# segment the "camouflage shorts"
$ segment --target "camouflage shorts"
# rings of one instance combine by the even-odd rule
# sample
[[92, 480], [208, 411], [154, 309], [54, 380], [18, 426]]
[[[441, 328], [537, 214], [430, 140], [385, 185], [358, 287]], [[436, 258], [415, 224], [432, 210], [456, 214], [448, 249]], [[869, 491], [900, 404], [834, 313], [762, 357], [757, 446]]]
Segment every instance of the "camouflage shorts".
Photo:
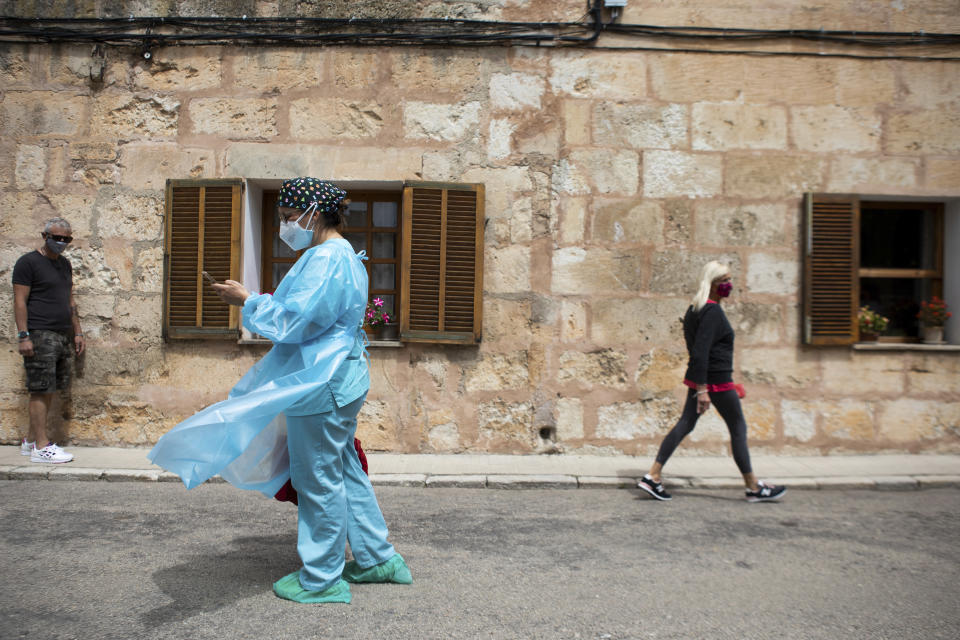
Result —
[[27, 379], [27, 389], [32, 393], [49, 393], [59, 390], [66, 389], [70, 381], [70, 369], [73, 350], [72, 340], [70, 334], [46, 330], [37, 330], [29, 332], [34, 349], [34, 355], [29, 357], [25, 356], [24, 361]]

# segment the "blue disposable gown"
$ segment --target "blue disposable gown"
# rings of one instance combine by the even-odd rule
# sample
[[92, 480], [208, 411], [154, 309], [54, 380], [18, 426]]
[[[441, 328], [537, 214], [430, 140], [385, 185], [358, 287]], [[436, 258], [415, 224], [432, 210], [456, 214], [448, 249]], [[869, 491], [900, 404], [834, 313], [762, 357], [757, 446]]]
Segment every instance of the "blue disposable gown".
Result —
[[307, 250], [287, 273], [273, 295], [251, 295], [243, 306], [243, 324], [252, 332], [270, 339], [275, 345], [230, 391], [228, 398], [198, 412], [163, 435], [147, 456], [153, 463], [180, 476], [188, 489], [200, 484], [217, 474], [240, 488], [260, 491], [272, 497], [290, 477], [283, 411], [295, 415], [307, 415], [345, 406], [364, 395], [370, 387], [362, 326], [366, 303], [368, 277], [360, 255], [355, 254], [346, 239], [332, 239]]

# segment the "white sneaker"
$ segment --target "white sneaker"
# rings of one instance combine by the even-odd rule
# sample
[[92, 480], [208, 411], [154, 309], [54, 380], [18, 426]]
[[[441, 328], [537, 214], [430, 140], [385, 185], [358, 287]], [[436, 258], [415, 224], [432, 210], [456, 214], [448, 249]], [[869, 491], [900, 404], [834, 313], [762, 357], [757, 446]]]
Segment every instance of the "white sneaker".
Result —
[[20, 454], [23, 456], [30, 456], [33, 449], [35, 448], [36, 444], [35, 442], [27, 442], [25, 438], [21, 442]]
[[73, 460], [73, 454], [68, 453], [55, 444], [52, 443], [42, 449], [34, 448], [31, 453], [31, 462], [40, 463], [65, 463]]

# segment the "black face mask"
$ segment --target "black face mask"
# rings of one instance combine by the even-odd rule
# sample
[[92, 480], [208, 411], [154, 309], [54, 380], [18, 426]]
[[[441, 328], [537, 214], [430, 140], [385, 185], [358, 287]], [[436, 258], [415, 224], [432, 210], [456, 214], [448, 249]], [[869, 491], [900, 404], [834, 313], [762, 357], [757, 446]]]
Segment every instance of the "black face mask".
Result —
[[60, 255], [67, 248], [68, 244], [67, 242], [62, 242], [54, 240], [52, 237], [46, 237], [46, 246], [48, 250], [57, 255]]

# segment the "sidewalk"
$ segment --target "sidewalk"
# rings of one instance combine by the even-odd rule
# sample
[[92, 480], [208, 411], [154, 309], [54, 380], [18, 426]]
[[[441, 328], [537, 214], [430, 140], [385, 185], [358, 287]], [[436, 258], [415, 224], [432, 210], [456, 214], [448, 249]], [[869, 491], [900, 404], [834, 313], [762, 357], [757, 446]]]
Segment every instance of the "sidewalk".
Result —
[[[632, 488], [651, 462], [649, 458], [622, 456], [550, 455], [411, 454], [367, 453], [372, 483], [379, 486], [487, 488]], [[906, 490], [939, 487], [960, 487], [960, 455], [926, 455], [893, 454], [850, 456], [782, 456], [754, 457], [753, 464], [760, 477], [796, 489], [873, 489]], [[18, 446], [0, 446], [0, 479], [94, 480], [160, 482], [179, 482], [179, 478], [152, 465], [146, 458], [148, 448], [68, 447], [76, 459], [63, 465], [32, 463], [21, 454]], [[742, 480], [731, 458], [684, 456], [679, 454], [670, 459], [665, 485], [675, 488], [726, 489], [742, 488]]]

